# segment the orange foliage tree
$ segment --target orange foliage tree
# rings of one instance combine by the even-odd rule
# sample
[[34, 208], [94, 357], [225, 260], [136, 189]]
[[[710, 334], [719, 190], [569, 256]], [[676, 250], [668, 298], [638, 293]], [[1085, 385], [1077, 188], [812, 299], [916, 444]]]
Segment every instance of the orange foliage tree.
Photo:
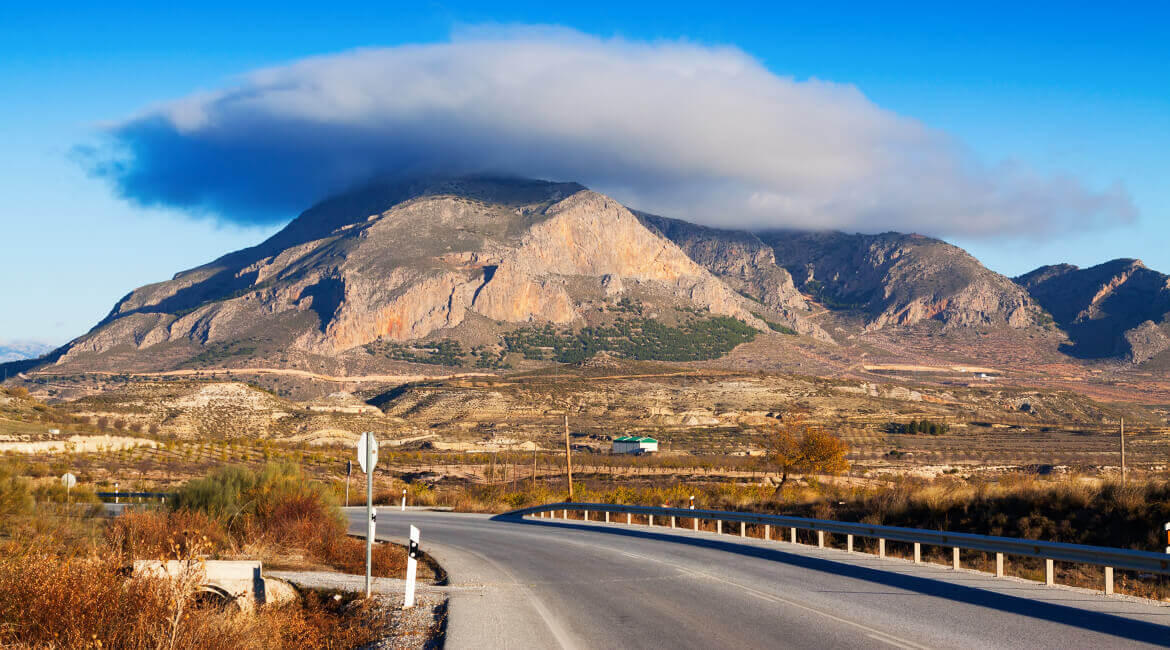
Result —
[[848, 445], [838, 437], [820, 427], [810, 425], [800, 417], [787, 418], [766, 430], [767, 461], [780, 473], [781, 477], [776, 493], [782, 490], [791, 473], [839, 475], [850, 468], [846, 459], [849, 449]]

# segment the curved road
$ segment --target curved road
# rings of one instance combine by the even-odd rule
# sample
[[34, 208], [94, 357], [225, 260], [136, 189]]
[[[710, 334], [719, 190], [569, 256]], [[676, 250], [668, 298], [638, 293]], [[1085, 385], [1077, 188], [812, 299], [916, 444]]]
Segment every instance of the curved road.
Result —
[[[404, 542], [410, 523], [421, 528], [421, 547], [443, 565], [450, 575], [448, 641], [450, 648], [770, 647], [821, 648], [1129, 647], [1170, 644], [1170, 608], [1081, 590], [1043, 585], [858, 553], [664, 528], [435, 512], [379, 508], [378, 538]], [[352, 532], [363, 532], [364, 507], [348, 510]]]

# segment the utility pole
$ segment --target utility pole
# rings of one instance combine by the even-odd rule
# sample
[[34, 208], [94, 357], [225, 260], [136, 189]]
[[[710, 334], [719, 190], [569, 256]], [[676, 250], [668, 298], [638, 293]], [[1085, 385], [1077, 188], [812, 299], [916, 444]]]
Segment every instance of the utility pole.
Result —
[[573, 483], [572, 476], [571, 451], [567, 409], [564, 418], [565, 447], [568, 489], [568, 498], [570, 502], [573, 501]]
[[1121, 418], [1120, 423], [1120, 449], [1121, 471], [1121, 478], [1122, 486], [1124, 486], [1126, 482], [1126, 468], [1125, 449], [1124, 426], [1124, 418]]

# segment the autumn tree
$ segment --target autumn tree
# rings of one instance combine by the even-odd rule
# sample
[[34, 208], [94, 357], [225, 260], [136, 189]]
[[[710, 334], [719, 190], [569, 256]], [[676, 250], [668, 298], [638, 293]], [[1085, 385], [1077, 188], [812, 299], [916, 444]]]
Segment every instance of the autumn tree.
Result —
[[801, 419], [793, 417], [772, 426], [766, 431], [767, 461], [782, 475], [776, 491], [777, 495], [781, 492], [791, 473], [814, 474], [839, 474], [848, 470], [849, 466], [846, 456], [849, 450], [848, 445], [838, 437], [820, 427], [810, 425]]

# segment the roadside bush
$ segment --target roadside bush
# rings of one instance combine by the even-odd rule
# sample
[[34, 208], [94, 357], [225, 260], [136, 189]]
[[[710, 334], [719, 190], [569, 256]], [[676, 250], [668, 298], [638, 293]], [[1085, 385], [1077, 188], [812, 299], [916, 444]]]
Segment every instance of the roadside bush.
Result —
[[232, 547], [231, 541], [220, 523], [203, 512], [182, 509], [168, 512], [155, 510], [140, 511], [130, 510], [115, 518], [106, 528], [105, 539], [110, 549], [127, 560], [140, 559], [155, 559], [165, 557], [185, 557], [197, 547], [216, 554]]

